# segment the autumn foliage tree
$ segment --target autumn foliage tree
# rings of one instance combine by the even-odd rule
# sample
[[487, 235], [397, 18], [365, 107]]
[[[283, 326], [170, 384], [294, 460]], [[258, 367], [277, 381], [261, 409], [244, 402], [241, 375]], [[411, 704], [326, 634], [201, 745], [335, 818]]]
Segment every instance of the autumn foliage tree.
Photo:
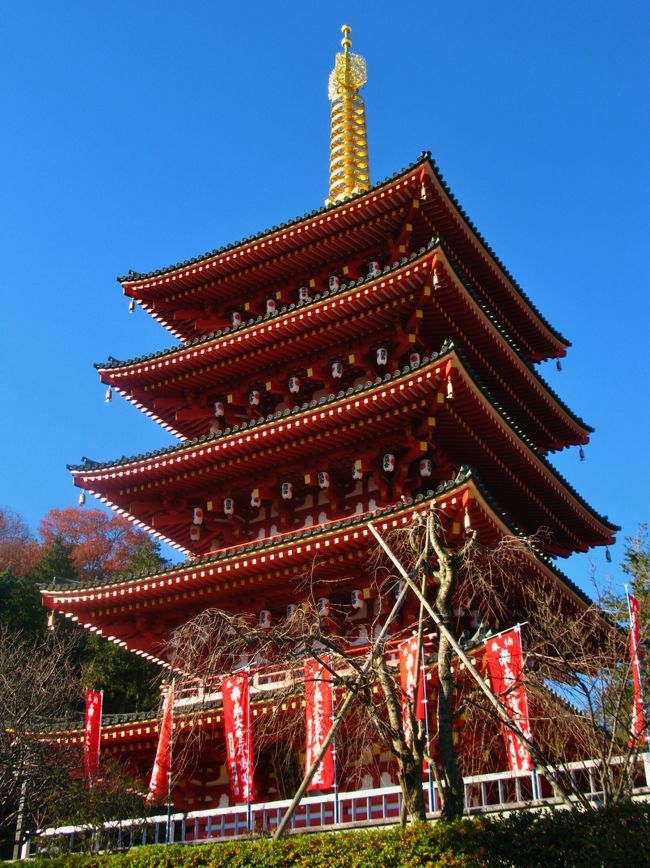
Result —
[[78, 579], [83, 582], [106, 578], [125, 569], [136, 555], [150, 546], [149, 537], [123, 518], [92, 509], [86, 510], [71, 507], [63, 509], [51, 509], [41, 521], [39, 529], [43, 547], [47, 549], [57, 541], [67, 548]]
[[17, 577], [25, 576], [35, 566], [41, 555], [41, 550], [38, 542], [34, 539], [27, 526], [21, 517], [7, 508], [0, 508], [0, 571], [11, 570], [12, 574]]

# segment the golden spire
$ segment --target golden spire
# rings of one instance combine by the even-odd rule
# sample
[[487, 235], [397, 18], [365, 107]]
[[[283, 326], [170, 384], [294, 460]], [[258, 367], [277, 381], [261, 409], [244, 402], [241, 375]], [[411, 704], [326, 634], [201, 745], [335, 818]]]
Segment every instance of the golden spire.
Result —
[[364, 100], [358, 93], [367, 80], [365, 59], [351, 52], [350, 25], [343, 25], [342, 52], [337, 53], [334, 68], [330, 74], [328, 94], [331, 104], [330, 143], [330, 179], [328, 204], [339, 201], [355, 193], [368, 190], [370, 184]]

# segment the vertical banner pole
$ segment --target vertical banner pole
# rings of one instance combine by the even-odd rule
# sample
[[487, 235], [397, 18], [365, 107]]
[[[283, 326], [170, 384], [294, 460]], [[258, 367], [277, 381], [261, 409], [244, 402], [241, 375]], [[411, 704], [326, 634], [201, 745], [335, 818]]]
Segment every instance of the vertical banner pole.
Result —
[[253, 762], [252, 751], [251, 712], [250, 687], [250, 682], [251, 670], [249, 665], [248, 670], [248, 690], [247, 713], [247, 740], [248, 768], [247, 773], [249, 778], [248, 783], [247, 816], [247, 829], [250, 835], [252, 829], [252, 803], [253, 781], [253, 771], [252, 766]]
[[[643, 686], [638, 647], [638, 633], [639, 629], [638, 622], [637, 604], [635, 600], [635, 611], [633, 611], [627, 583], [624, 586], [628, 610], [629, 622], [630, 648], [631, 664], [633, 671], [633, 680], [635, 684], [633, 691], [633, 704], [632, 725], [628, 747], [634, 746], [635, 741], [638, 737], [637, 727], [635, 722], [640, 714], [641, 720], [641, 743], [645, 742], [645, 750], [643, 754], [644, 769], [646, 781], [646, 785], [650, 786], [650, 756], [648, 752], [650, 745], [650, 738], [645, 719], [645, 710], [643, 702]], [[636, 696], [637, 690], [640, 698], [639, 704]]]
[[170, 732], [169, 763], [167, 777], [167, 809], [166, 832], [165, 840], [167, 845], [171, 843], [171, 817], [172, 795], [172, 766], [174, 738], [174, 713], [173, 706], [175, 687], [175, 679], [173, 678], [169, 689], [171, 692], [170, 700], [171, 704]]
[[[334, 820], [336, 825], [340, 824], [339, 803], [339, 791], [338, 784], [337, 761], [336, 738], [334, 735], [331, 740], [332, 745], [333, 771], [334, 778], [333, 782], [334, 794]], [[334, 721], [336, 716], [335, 695], [335, 689], [332, 685], [331, 692], [331, 707], [332, 721]]]
[[[423, 699], [426, 742], [427, 757], [431, 758], [428, 699], [426, 681], [425, 659], [424, 654], [424, 643], [422, 642], [420, 647], [421, 655], [421, 677], [423, 685]], [[435, 804], [433, 782], [433, 772], [431, 762], [427, 762], [428, 772], [428, 786], [429, 808], [430, 813], [433, 813], [435, 809]]]

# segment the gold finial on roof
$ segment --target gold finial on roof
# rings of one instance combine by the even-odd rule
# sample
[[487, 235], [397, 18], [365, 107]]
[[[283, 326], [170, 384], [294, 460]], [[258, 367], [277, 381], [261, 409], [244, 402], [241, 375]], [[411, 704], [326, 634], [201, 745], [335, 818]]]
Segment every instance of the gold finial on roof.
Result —
[[328, 95], [331, 102], [330, 148], [330, 186], [328, 203], [337, 202], [355, 193], [367, 190], [370, 185], [364, 101], [358, 92], [367, 81], [366, 65], [364, 58], [351, 52], [350, 25], [342, 26], [343, 38], [341, 43], [343, 50], [336, 55], [334, 68], [329, 79]]

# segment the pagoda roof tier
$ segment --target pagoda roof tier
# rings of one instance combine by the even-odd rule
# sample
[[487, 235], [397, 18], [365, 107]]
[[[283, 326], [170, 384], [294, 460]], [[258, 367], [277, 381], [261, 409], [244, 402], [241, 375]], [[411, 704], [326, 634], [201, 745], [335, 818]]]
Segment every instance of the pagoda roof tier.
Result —
[[[418, 161], [362, 193], [187, 261], [148, 273], [132, 272], [119, 279], [125, 294], [139, 302], [142, 307], [179, 339], [192, 339], [203, 334], [206, 306], [237, 303], [259, 289], [260, 281], [274, 286], [283, 281], [303, 279], [343, 257], [355, 255], [360, 248], [381, 245], [411, 217], [412, 204], [417, 201], [418, 219], [412, 234], [415, 246], [424, 243], [433, 233], [442, 237], [499, 320], [532, 362], [564, 355], [568, 343], [544, 318], [508, 272], [459, 205], [429, 154], [425, 152]], [[195, 315], [185, 315], [195, 307]]]
[[[375, 570], [369, 563], [367, 551], [375, 545], [367, 523], [371, 520], [383, 536], [410, 524], [417, 514], [424, 514], [434, 505], [448, 545], [462, 545], [467, 520], [483, 545], [491, 546], [506, 534], [521, 534], [491, 496], [473, 472], [462, 467], [456, 478], [439, 485], [437, 489], [367, 513], [220, 550], [198, 559], [166, 568], [155, 574], [113, 579], [68, 590], [41, 591], [43, 604], [87, 629], [154, 662], [167, 666], [162, 649], [177, 625], [210, 606], [241, 612], [254, 612], [263, 607], [286, 607], [287, 601], [310, 593], [304, 582], [306, 572], [313, 575], [320, 588], [344, 586], [345, 593], [351, 587], [376, 582]], [[539, 551], [525, 554], [527, 582], [534, 576], [559, 588], [569, 605], [584, 610], [592, 601]], [[516, 583], [506, 591], [517, 596]]]
[[369, 445], [403, 457], [404, 468], [428, 450], [438, 450], [457, 467], [464, 463], [476, 468], [492, 492], [499, 492], [500, 501], [507, 504], [525, 533], [535, 533], [542, 528], [549, 530], [548, 552], [563, 556], [613, 542], [614, 526], [596, 513], [569, 485], [495, 401], [471, 371], [460, 351], [450, 344], [432, 358], [425, 357], [419, 366], [409, 367], [292, 411], [288, 410], [191, 443], [105, 464], [89, 462], [72, 468], [75, 483], [186, 551], [189, 547], [191, 508], [246, 485], [249, 491], [261, 485], [278, 488], [283, 480], [309, 472], [316, 473], [342, 456], [349, 460], [368, 456]]
[[327, 361], [348, 355], [348, 350], [362, 348], [362, 352], [383, 341], [407, 351], [418, 344], [437, 348], [446, 337], [462, 347], [471, 365], [502, 406], [544, 452], [587, 442], [590, 428], [566, 406], [526, 360], [517, 345], [440, 241], [433, 239], [424, 249], [385, 268], [379, 278], [364, 277], [299, 304], [286, 306], [275, 312], [157, 353], [126, 361], [113, 360], [97, 365], [101, 380], [181, 439], [191, 439], [206, 432], [213, 416], [213, 401], [237, 400], [236, 393], [256, 382], [269, 382], [271, 372], [283, 372], [281, 386], [287, 394], [287, 374], [298, 374], [308, 364], [321, 360], [318, 378], [328, 382]]

